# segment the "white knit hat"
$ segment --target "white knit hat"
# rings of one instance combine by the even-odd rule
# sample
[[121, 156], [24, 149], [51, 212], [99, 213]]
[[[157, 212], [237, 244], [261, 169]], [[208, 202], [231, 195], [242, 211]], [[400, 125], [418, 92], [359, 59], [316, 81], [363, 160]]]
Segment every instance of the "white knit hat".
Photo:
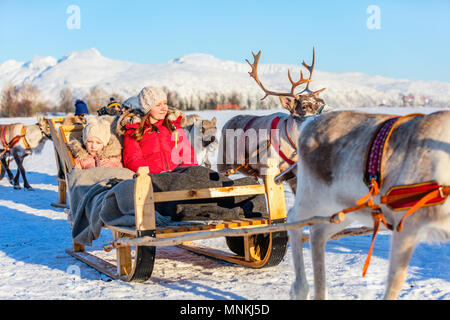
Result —
[[141, 106], [144, 113], [148, 113], [155, 105], [162, 101], [167, 100], [167, 96], [165, 92], [159, 88], [150, 86], [149, 86], [142, 89], [138, 96], [139, 101]]
[[102, 119], [94, 118], [89, 118], [86, 125], [83, 129], [83, 144], [90, 138], [95, 137], [99, 139], [106, 147], [111, 137], [110, 124], [108, 121]]

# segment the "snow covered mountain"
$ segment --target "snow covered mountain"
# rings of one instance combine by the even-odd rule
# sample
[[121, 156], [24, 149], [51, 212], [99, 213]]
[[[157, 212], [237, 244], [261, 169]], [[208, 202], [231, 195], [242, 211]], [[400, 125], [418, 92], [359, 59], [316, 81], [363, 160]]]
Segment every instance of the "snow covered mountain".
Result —
[[[146, 85], [164, 86], [187, 99], [198, 99], [208, 93], [215, 92], [222, 94], [238, 93], [242, 95], [242, 101], [257, 100], [265, 95], [248, 74], [250, 68], [244, 60], [240, 62], [221, 60], [210, 55], [198, 53], [186, 55], [161, 64], [142, 64], [116, 60], [102, 56], [98, 50], [92, 48], [71, 53], [58, 60], [52, 57], [35, 57], [29, 62], [20, 62], [13, 60], [8, 60], [0, 64], [0, 89], [8, 82], [19, 85], [29, 83], [41, 90], [45, 98], [57, 103], [60, 91], [66, 87], [72, 90], [74, 97], [83, 97], [92, 87], [98, 87], [121, 95], [126, 98], [137, 93]], [[433, 100], [433, 105], [450, 106], [450, 83], [431, 81], [415, 81], [374, 76], [358, 73], [334, 73], [315, 70], [311, 88], [317, 90], [323, 87], [328, 88], [321, 95], [331, 107], [353, 107], [381, 105], [400, 105], [402, 94], [413, 94], [417, 97], [426, 96]], [[286, 73], [289, 67], [294, 79], [299, 77], [300, 65], [260, 64], [259, 69], [260, 78], [264, 85], [274, 90], [285, 91], [291, 88]]]

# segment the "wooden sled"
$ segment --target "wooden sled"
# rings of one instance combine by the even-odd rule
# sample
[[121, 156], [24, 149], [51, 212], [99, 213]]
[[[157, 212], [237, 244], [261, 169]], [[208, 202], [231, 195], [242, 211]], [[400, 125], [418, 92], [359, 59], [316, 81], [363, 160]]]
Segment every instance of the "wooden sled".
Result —
[[[147, 167], [140, 167], [137, 172], [134, 194], [135, 218], [135, 228], [103, 225], [113, 233], [113, 242], [103, 246], [105, 251], [116, 250], [116, 265], [85, 251], [85, 246], [74, 242], [72, 249], [65, 250], [67, 253], [110, 277], [130, 282], [144, 282], [150, 278], [152, 274], [157, 246], [177, 246], [208, 257], [251, 268], [264, 268], [278, 265], [286, 255], [288, 241], [287, 230], [307, 226], [318, 223], [339, 223], [344, 219], [344, 215], [336, 215], [331, 218], [317, 217], [302, 221], [286, 223], [286, 210], [283, 184], [275, 183], [276, 170], [268, 170], [270, 174], [266, 175], [263, 184], [162, 192], [153, 192], [151, 178]], [[249, 218], [206, 224], [157, 226], [155, 218], [155, 203], [170, 201], [220, 198], [224, 197], [257, 195], [264, 194], [266, 199], [268, 218]], [[62, 161], [65, 179], [74, 166], [74, 159], [67, 145], [71, 139], [79, 137], [82, 133], [83, 125], [59, 126], [56, 147]], [[196, 244], [192, 241], [224, 237], [230, 251], [220, 250]], [[366, 234], [371, 231], [360, 232], [355, 233], [347, 231], [345, 235]], [[336, 238], [343, 237], [337, 233]], [[70, 193], [68, 198], [70, 206]]]
[[[135, 186], [135, 228], [120, 227], [104, 225], [104, 227], [112, 231], [114, 242], [104, 247], [107, 251], [116, 249], [116, 265], [88, 253], [82, 244], [73, 243], [73, 248], [66, 250], [67, 253], [111, 277], [127, 281], [143, 282], [150, 278], [153, 269], [156, 246], [178, 245], [183, 248], [193, 252], [232, 263], [254, 268], [260, 268], [274, 266], [281, 262], [286, 253], [288, 239], [286, 230], [279, 230], [275, 232], [254, 232], [266, 227], [282, 225], [286, 222], [286, 211], [283, 185], [276, 185], [273, 179], [276, 173], [267, 176], [263, 184], [162, 192], [153, 192], [151, 178], [148, 174], [148, 167], [138, 168]], [[267, 202], [268, 218], [250, 218], [206, 224], [194, 224], [162, 227], [156, 226], [155, 217], [155, 203], [170, 201], [256, 195], [265, 193]], [[82, 125], [65, 126], [59, 125], [56, 137], [55, 147], [59, 156], [63, 163], [62, 167], [66, 175], [74, 168], [74, 159], [67, 145], [70, 140], [82, 134]], [[194, 244], [195, 236], [200, 239], [225, 236], [231, 251], [227, 252]], [[164, 241], [159, 243], [126, 243], [127, 240], [134, 241], [145, 241], [149, 239]], [[180, 237], [191, 237], [191, 240], [180, 240]], [[70, 193], [68, 198], [70, 207]]]
[[58, 203], [52, 202], [51, 205], [55, 207], [69, 208], [67, 204], [67, 198], [66, 193], [67, 195], [65, 176], [66, 168], [63, 168], [64, 164], [62, 160], [60, 143], [59, 136], [59, 128], [64, 120], [64, 118], [52, 118], [48, 120], [52, 140], [54, 144], [54, 150], [57, 167], [58, 176], [56, 178], [58, 181]]

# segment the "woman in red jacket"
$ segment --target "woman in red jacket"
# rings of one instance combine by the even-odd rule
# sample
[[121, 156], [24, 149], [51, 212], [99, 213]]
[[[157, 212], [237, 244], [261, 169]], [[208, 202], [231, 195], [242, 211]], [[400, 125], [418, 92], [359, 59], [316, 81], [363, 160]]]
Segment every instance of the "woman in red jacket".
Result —
[[195, 152], [183, 130], [180, 126], [181, 117], [174, 121], [170, 121], [167, 116], [168, 107], [166, 94], [161, 89], [154, 87], [146, 87], [139, 93], [138, 97], [141, 107], [145, 114], [140, 123], [127, 125], [125, 128], [123, 154], [122, 158], [124, 167], [136, 172], [139, 167], [148, 166], [151, 174], [159, 173], [173, 170], [179, 166], [190, 166], [198, 164], [196, 158]]

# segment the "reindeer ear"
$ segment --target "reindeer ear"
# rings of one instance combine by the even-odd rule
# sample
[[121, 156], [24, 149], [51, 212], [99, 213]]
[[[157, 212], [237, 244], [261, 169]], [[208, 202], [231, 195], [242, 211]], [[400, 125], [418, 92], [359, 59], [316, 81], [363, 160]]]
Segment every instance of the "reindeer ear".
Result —
[[317, 97], [320, 93], [324, 91], [326, 88], [323, 88], [319, 90], [313, 92], [313, 95]]
[[292, 110], [294, 110], [296, 103], [296, 99], [292, 97], [280, 96], [279, 98], [282, 105], [282, 106], [290, 112], [292, 112]]

